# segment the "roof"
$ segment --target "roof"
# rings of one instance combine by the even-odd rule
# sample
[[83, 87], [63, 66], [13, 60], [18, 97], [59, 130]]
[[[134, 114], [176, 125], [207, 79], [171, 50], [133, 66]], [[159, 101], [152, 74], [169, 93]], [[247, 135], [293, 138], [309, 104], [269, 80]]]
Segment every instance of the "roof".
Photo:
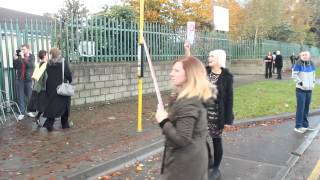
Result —
[[44, 22], [52, 20], [50, 17], [43, 16], [27, 13], [23, 12], [0, 7], [0, 24], [3, 29], [3, 27], [5, 22], [7, 22], [7, 26], [10, 26], [11, 19], [14, 24], [13, 24], [15, 27], [15, 21], [16, 23], [18, 19], [19, 24], [18, 24], [20, 29], [22, 29], [25, 27], [25, 23], [27, 19], [30, 22], [31, 19], [34, 23], [36, 21], [40, 22], [40, 21]]

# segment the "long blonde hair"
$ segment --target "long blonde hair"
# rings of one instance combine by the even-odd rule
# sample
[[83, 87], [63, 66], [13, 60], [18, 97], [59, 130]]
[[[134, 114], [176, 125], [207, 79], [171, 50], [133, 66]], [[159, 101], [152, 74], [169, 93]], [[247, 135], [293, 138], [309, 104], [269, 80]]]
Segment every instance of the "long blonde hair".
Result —
[[198, 96], [201, 100], [205, 101], [212, 97], [216, 98], [217, 91], [215, 86], [212, 85], [208, 80], [205, 68], [201, 61], [194, 57], [188, 56], [189, 57], [184, 57], [175, 61], [174, 64], [178, 62], [181, 62], [183, 66], [184, 72], [185, 70], [186, 80], [185, 82], [182, 86], [178, 95], [177, 99], [179, 99], [183, 97], [191, 98], [192, 97]]

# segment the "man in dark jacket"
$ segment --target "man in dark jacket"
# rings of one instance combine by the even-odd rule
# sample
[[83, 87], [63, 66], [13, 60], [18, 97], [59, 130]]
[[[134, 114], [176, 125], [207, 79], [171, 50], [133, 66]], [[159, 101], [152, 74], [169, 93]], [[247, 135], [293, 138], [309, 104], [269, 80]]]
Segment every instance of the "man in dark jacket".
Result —
[[[16, 88], [18, 105], [20, 110], [22, 114], [18, 116], [18, 119], [21, 120], [24, 118], [24, 114], [26, 113], [26, 99], [27, 101], [30, 99], [32, 91], [32, 82], [31, 77], [34, 70], [35, 64], [34, 66], [35, 59], [34, 55], [30, 53], [30, 46], [28, 45], [21, 45], [21, 51], [17, 50], [17, 54], [15, 54], [13, 64], [14, 69], [16, 69]], [[31, 113], [28, 113], [29, 116], [35, 116]]]
[[291, 54], [290, 59], [292, 67], [292, 69], [295, 63], [298, 59], [293, 52], [292, 55]]
[[275, 66], [277, 70], [277, 79], [282, 79], [281, 73], [282, 73], [283, 62], [283, 58], [281, 54], [280, 55], [280, 51], [277, 51], [276, 54], [275, 62]]

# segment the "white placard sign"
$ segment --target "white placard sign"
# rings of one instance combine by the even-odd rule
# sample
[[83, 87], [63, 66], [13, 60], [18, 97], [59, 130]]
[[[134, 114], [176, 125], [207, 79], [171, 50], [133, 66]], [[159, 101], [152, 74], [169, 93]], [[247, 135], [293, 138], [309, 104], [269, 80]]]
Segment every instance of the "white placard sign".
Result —
[[215, 30], [224, 31], [228, 32], [229, 30], [229, 9], [224, 8], [219, 6], [214, 6], [214, 26]]
[[187, 21], [187, 39], [191, 45], [192, 43], [193, 45], [195, 34], [195, 22], [193, 22], [189, 21], [188, 23]]

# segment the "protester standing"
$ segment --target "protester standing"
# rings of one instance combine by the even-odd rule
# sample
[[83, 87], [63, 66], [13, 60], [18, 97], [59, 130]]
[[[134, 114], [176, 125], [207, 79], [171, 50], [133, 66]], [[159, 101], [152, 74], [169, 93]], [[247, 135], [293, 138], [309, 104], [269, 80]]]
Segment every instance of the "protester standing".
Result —
[[276, 54], [276, 53], [277, 52], [273, 52], [272, 55], [272, 73], [275, 74], [275, 68], [276, 70], [275, 66]]
[[293, 68], [292, 75], [296, 83], [296, 96], [297, 102], [296, 115], [296, 119], [294, 131], [299, 133], [303, 133], [308, 130], [313, 130], [313, 129], [309, 127], [308, 115], [309, 113], [309, 106], [311, 101], [312, 91], [315, 85], [315, 68], [314, 64], [311, 60], [310, 52], [308, 51], [304, 51], [300, 53], [300, 58], [296, 63]]
[[267, 56], [264, 58], [265, 66], [265, 79], [272, 78], [272, 58], [273, 60], [272, 54], [270, 51]]
[[165, 137], [165, 147], [161, 171], [162, 177], [163, 180], [208, 180], [208, 153], [206, 144], [206, 140], [208, 135], [207, 126], [207, 113], [203, 103], [216, 95], [216, 89], [212, 90], [209, 82], [207, 78], [205, 69], [201, 61], [193, 57], [184, 57], [174, 62], [170, 75], [172, 84], [173, 84], [177, 93], [177, 97], [171, 105], [169, 109], [169, 115], [163, 108], [158, 107], [156, 114], [156, 119], [160, 126]]
[[[51, 58], [49, 60], [47, 66], [47, 72], [48, 76], [46, 84], [46, 90], [48, 98], [48, 104], [44, 112], [43, 116], [47, 118], [47, 119], [44, 125], [48, 131], [52, 131], [54, 123], [55, 118], [61, 117], [61, 124], [63, 129], [70, 127], [68, 120], [70, 112], [71, 100], [70, 96], [62, 96], [57, 94], [57, 86], [62, 83], [62, 63], [64, 59], [61, 55], [59, 48], [52, 48], [50, 51]], [[67, 62], [65, 62], [64, 71], [64, 79], [70, 83], [72, 82], [72, 75], [69, 66]]]
[[26, 110], [26, 106], [31, 96], [32, 90], [32, 81], [31, 76], [34, 70], [34, 64], [35, 58], [33, 54], [31, 54], [30, 49], [30, 45], [21, 45], [21, 50], [17, 50], [17, 54], [15, 54], [13, 64], [14, 69], [16, 69], [16, 84], [17, 100], [19, 108], [21, 112], [21, 113], [18, 117], [19, 121], [23, 119], [25, 114], [29, 115], [30, 117], [34, 117], [34, 116], [31, 112], [27, 113]]
[[[209, 133], [212, 139], [213, 145], [213, 161], [210, 161], [210, 166], [213, 170], [213, 175], [218, 178], [213, 179], [220, 179], [220, 173], [219, 169], [221, 161], [223, 156], [222, 133], [224, 128], [232, 124], [234, 119], [233, 108], [233, 75], [225, 68], [226, 58], [226, 54], [224, 50], [214, 50], [209, 53], [207, 72], [208, 72], [209, 81], [213, 84], [217, 86], [218, 92], [218, 96], [215, 104], [216, 108], [212, 107], [208, 108], [208, 121]], [[217, 108], [217, 115], [215, 115], [216, 110]]]
[[293, 52], [291, 56], [290, 57], [291, 65], [292, 69], [295, 63], [298, 59]]
[[277, 70], [277, 79], [281, 80], [282, 78], [282, 72], [283, 62], [283, 58], [281, 54], [280, 55], [280, 51], [277, 51], [276, 54], [275, 62], [275, 66]]
[[31, 112], [38, 112], [36, 116], [35, 117], [35, 121], [39, 127], [40, 126], [41, 126], [40, 122], [40, 118], [41, 114], [45, 111], [48, 102], [46, 92], [46, 82], [48, 77], [46, 69], [47, 67], [48, 55], [47, 51], [43, 50], [40, 50], [38, 54], [39, 60], [39, 64], [37, 64], [33, 73], [32, 78], [34, 81], [33, 89], [31, 98], [30, 99], [28, 106], [28, 110]]
[[[207, 106], [208, 115], [207, 118], [208, 124], [209, 134], [212, 140], [213, 148], [209, 148], [213, 150], [213, 158], [209, 155], [209, 167], [211, 171], [209, 173], [211, 179], [221, 179], [221, 174], [219, 169], [222, 159], [223, 155], [222, 136], [223, 128], [232, 125], [234, 119], [233, 108], [233, 76], [226, 67], [226, 54], [224, 50], [218, 50], [210, 51], [208, 60], [207, 73], [209, 80], [212, 84], [217, 87], [218, 95], [215, 101], [211, 104]], [[185, 52], [186, 56], [190, 56], [190, 45], [187, 43], [185, 43]], [[211, 153], [208, 154], [211, 155]]]

